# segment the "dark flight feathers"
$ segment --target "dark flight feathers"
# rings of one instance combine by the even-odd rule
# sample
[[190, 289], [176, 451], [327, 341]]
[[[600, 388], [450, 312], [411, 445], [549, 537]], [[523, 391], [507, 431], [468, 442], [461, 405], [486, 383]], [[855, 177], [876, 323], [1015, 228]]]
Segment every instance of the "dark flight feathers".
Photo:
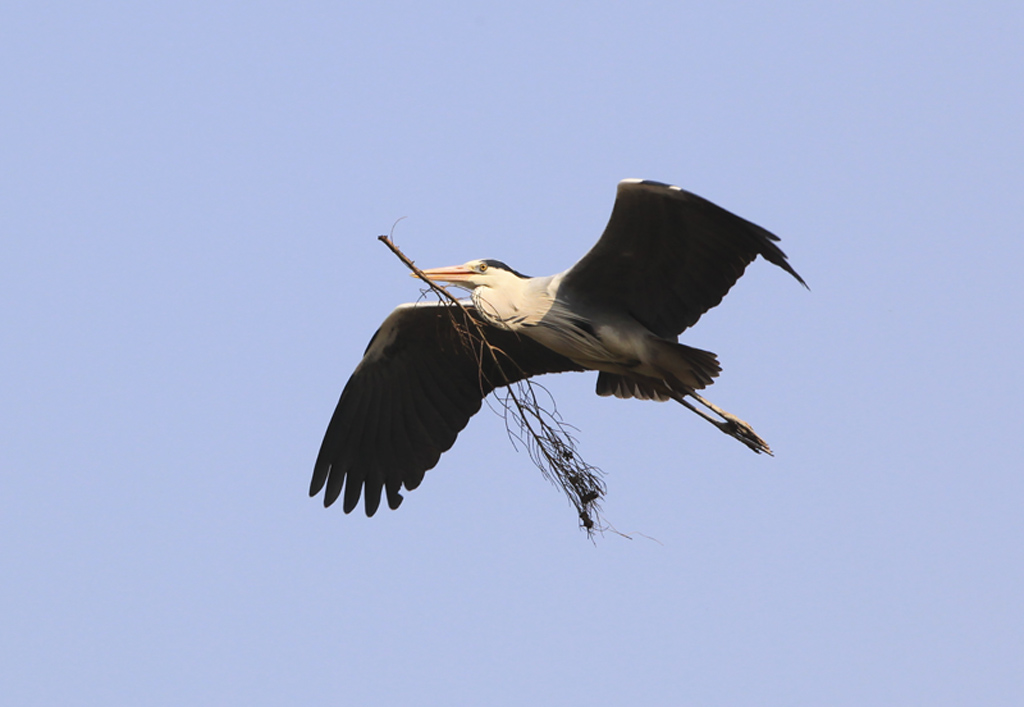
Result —
[[468, 309], [484, 327], [488, 342], [508, 356], [499, 356], [500, 368], [489, 355], [480, 356], [462, 340], [454, 322], [466, 329], [461, 310], [441, 304], [403, 305], [394, 310], [371, 340], [364, 357], [344, 389], [327, 430], [314, 469], [309, 495], [314, 496], [326, 485], [325, 506], [329, 506], [344, 492], [343, 509], [347, 514], [357, 506], [362, 486], [366, 514], [372, 516], [378, 508], [382, 490], [386, 491], [389, 506], [394, 510], [401, 502], [400, 488], [416, 489], [424, 475], [455, 442], [458, 434], [480, 408], [484, 397], [496, 387], [544, 373], [584, 370], [573, 362], [530, 339], [486, 324], [469, 304]]
[[787, 262], [785, 254], [774, 244], [780, 239], [768, 231], [698, 196], [678, 188], [656, 182], [631, 180], [620, 183], [610, 219], [602, 236], [589, 252], [566, 273], [562, 286], [581, 292], [588, 292], [592, 303], [608, 302], [617, 309], [625, 306], [633, 317], [657, 335], [674, 340], [682, 331], [696, 323], [702, 314], [719, 304], [750, 263], [759, 255], [788, 272], [802, 284], [807, 285]]

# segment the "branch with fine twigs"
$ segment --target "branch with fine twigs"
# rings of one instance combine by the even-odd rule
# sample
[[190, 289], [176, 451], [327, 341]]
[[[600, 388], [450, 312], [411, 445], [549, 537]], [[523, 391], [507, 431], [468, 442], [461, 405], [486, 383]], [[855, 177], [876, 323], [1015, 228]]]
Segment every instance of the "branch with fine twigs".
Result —
[[600, 521], [599, 502], [605, 492], [600, 470], [586, 463], [578, 453], [571, 426], [562, 420], [548, 393], [551, 409], [546, 409], [538, 399], [536, 385], [526, 377], [506, 375], [507, 366], [517, 366], [514, 360], [498, 347], [491, 345], [479, 320], [468, 311], [464, 304], [444, 287], [432, 281], [384, 234], [378, 237], [416, 276], [449, 305], [453, 325], [480, 365], [480, 375], [483, 380], [483, 363], [488, 360], [499, 373], [500, 380], [488, 381], [494, 389], [503, 388], [505, 392], [495, 395], [496, 402], [502, 409], [507, 431], [514, 444], [519, 443], [525, 446], [532, 461], [547, 479], [562, 490], [579, 515], [581, 527], [592, 537], [594, 532], [611, 529]]

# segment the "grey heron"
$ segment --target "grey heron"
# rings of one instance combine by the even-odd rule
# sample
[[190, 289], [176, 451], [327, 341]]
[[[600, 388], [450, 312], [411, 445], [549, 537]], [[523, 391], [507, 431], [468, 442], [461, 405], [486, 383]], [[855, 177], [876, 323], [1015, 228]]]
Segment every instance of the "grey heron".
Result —
[[[463, 265], [422, 271], [429, 279], [471, 290], [467, 310], [484, 328], [487, 341], [511, 361], [511, 367], [475, 355], [462, 341], [446, 304], [425, 302], [400, 305], [389, 315], [372, 338], [344, 390], [328, 426], [313, 470], [310, 497], [325, 489], [324, 506], [330, 506], [344, 491], [343, 510], [349, 514], [363, 495], [366, 516], [376, 513], [384, 490], [392, 510], [402, 503], [401, 489], [415, 490], [495, 387], [545, 373], [597, 370], [597, 395], [660, 401], [677, 400], [757, 452], [771, 452], [747, 424], [706, 401], [696, 392], [710, 385], [721, 369], [714, 353], [677, 343], [678, 336], [719, 303], [758, 254], [784, 270], [806, 287], [768, 231], [678, 187], [652, 181], [631, 179], [619, 183], [612, 214], [601, 238], [582, 259], [563, 273], [531, 279], [494, 259], [473, 260]], [[716, 417], [696, 407], [687, 397], [710, 409]]]

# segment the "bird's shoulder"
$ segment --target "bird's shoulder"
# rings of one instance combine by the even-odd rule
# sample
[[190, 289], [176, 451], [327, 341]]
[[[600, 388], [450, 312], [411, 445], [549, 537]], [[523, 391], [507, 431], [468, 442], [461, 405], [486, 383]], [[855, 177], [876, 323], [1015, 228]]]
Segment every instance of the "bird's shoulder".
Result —
[[[421, 349], [425, 347], [437, 347], [452, 339], [455, 332], [454, 317], [460, 314], [459, 307], [451, 303], [435, 301], [420, 302], [399, 304], [382, 322], [365, 349], [363, 359], [364, 363], [374, 362], [393, 357], [397, 354], [412, 349]], [[464, 312], [473, 317], [473, 306], [471, 301], [461, 301]]]

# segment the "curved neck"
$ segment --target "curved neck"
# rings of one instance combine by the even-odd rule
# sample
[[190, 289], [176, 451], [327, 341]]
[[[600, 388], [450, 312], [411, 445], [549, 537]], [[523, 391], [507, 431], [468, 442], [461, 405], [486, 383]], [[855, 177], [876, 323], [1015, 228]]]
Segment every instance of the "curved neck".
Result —
[[472, 300], [481, 314], [492, 325], [507, 329], [514, 330], [520, 327], [536, 324], [550, 309], [553, 301], [547, 290], [547, 285], [550, 278], [521, 278], [510, 274], [493, 285], [481, 285], [472, 290]]

